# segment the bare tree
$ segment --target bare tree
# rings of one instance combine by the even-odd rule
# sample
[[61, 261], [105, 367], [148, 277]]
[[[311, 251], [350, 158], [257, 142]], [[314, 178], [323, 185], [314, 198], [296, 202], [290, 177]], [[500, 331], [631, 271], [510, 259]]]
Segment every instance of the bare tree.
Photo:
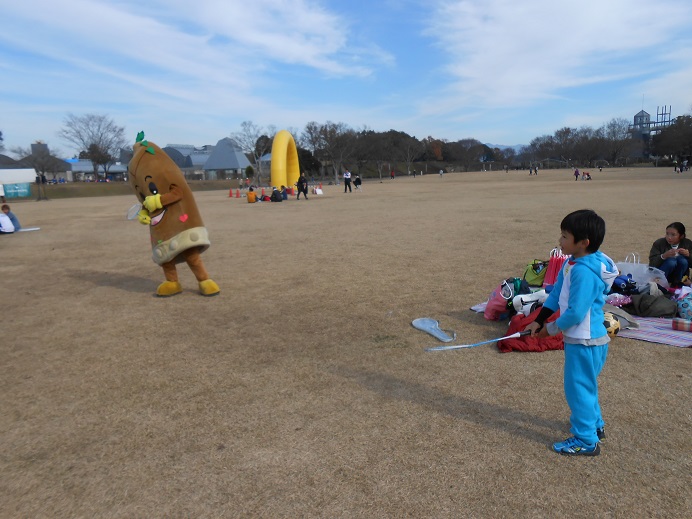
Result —
[[52, 154], [49, 150], [48, 145], [40, 141], [35, 142], [30, 148], [14, 147], [9, 151], [23, 163], [31, 165], [39, 176], [50, 173], [55, 180], [57, 173], [66, 171], [66, 164], [55, 156], [61, 154], [60, 150], [55, 150]]
[[362, 174], [362, 170], [368, 162], [374, 159], [374, 148], [375, 140], [373, 137], [376, 133], [365, 125], [362, 129], [356, 132], [356, 140], [352, 157], [356, 164], [358, 174]]
[[610, 163], [614, 165], [622, 157], [628, 155], [630, 151], [634, 148], [634, 142], [632, 135], [629, 131], [629, 121], [623, 118], [614, 118], [603, 126], [602, 130], [607, 157]]
[[410, 136], [404, 132], [395, 132], [392, 130], [390, 132], [396, 160], [401, 160], [406, 164], [407, 174], [410, 175], [413, 161], [417, 159], [424, 153], [424, 145], [414, 137]]
[[29, 157], [32, 153], [30, 148], [26, 148], [18, 146], [16, 146], [9, 149], [9, 153], [13, 155], [15, 159], [20, 160]]
[[312, 121], [307, 123], [301, 135], [301, 141], [304, 147], [315, 155], [322, 146], [322, 135], [320, 131], [320, 125], [316, 122]]
[[304, 148], [306, 147], [302, 139], [302, 135], [300, 129], [295, 127], [290, 127], [290, 126], [285, 128], [293, 137], [297, 147], [301, 147]]
[[[124, 127], [117, 126], [114, 121], [106, 115], [92, 114], [86, 114], [82, 116], [77, 116], [69, 113], [64, 122], [63, 128], [58, 132], [58, 136], [76, 146], [78, 152], [87, 152], [94, 166], [94, 175], [98, 180], [98, 173], [99, 161], [103, 162], [104, 155], [108, 155], [111, 159], [107, 163], [113, 162], [118, 154], [121, 148], [127, 146], [128, 142], [124, 135]], [[104, 173], [108, 171], [104, 165]]]
[[[301, 134], [300, 141], [303, 147], [312, 153], [316, 160], [320, 161], [326, 158], [322, 152], [323, 146], [323, 137], [320, 130], [320, 126], [317, 122], [311, 121], [306, 124], [305, 128]], [[320, 165], [320, 177], [324, 179], [324, 172], [322, 167]]]
[[338, 177], [343, 165], [351, 156], [355, 148], [356, 138], [355, 132], [344, 123], [335, 123], [328, 121], [319, 129], [322, 137], [323, 151], [326, 158], [330, 161], [334, 173], [335, 183], [338, 184]]
[[371, 149], [372, 159], [375, 163], [378, 173], [380, 181], [382, 181], [382, 173], [386, 164], [391, 164], [392, 159], [391, 155], [392, 145], [391, 132], [382, 132], [380, 133], [375, 133], [370, 137], [371, 143]]
[[231, 134], [231, 138], [236, 142], [245, 153], [251, 153], [254, 159], [257, 173], [256, 183], [260, 185], [263, 172], [263, 165], [260, 159], [271, 150], [271, 146], [273, 142], [273, 137], [276, 132], [275, 126], [269, 126], [265, 129], [256, 125], [251, 121], [245, 121], [241, 123], [241, 130]]
[[506, 148], [501, 151], [501, 155], [505, 165], [509, 168], [513, 166], [515, 162], [517, 154], [515, 148]]

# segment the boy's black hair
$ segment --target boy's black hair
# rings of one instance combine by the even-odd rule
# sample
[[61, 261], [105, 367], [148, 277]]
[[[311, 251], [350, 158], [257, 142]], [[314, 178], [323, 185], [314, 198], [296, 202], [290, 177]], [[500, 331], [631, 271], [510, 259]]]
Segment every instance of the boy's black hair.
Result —
[[587, 209], [583, 209], [571, 213], [564, 217], [560, 225], [561, 230], [568, 232], [573, 235], [575, 243], [588, 238], [589, 244], [585, 250], [590, 253], [596, 252], [600, 248], [605, 236], [606, 227], [605, 222], [595, 211]]

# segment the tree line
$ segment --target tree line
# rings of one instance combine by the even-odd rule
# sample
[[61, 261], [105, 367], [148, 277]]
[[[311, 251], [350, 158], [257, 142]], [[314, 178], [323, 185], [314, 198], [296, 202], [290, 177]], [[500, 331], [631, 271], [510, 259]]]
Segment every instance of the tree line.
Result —
[[[422, 164], [433, 165], [435, 169], [448, 166], [457, 171], [473, 171], [489, 169], [524, 169], [537, 165], [544, 167], [580, 167], [621, 166], [631, 159], [638, 159], [667, 157], [671, 160], [688, 158], [692, 150], [692, 115], [677, 117], [674, 123], [651, 138], [632, 131], [629, 122], [623, 118], [614, 118], [598, 128], [583, 126], [579, 128], [563, 127], [552, 134], [537, 137], [520, 149], [491, 147], [473, 138], [450, 141], [429, 136], [420, 140], [401, 131], [393, 130], [378, 132], [368, 128], [354, 129], [345, 124], [328, 121], [324, 123], [308, 122], [303, 130], [288, 129], [296, 139], [301, 167], [305, 172], [322, 175], [333, 175], [336, 182], [344, 168], [348, 167], [362, 176], [377, 176], [381, 179], [391, 168], [407, 174], [422, 170]], [[264, 175], [259, 157], [271, 151], [272, 137], [276, 132], [273, 126], [264, 129], [249, 121], [241, 123], [241, 130], [230, 135], [246, 152], [254, 155], [259, 179]]]
[[[392, 170], [407, 174], [432, 166], [438, 168], [466, 171], [489, 169], [523, 169], [539, 164], [543, 167], [596, 167], [600, 165], [621, 165], [633, 157], [667, 157], [680, 160], [688, 159], [692, 151], [692, 114], [675, 118], [673, 123], [650, 139], [632, 132], [627, 119], [615, 118], [596, 129], [588, 126], [577, 128], [564, 127], [549, 135], [538, 136], [520, 149], [491, 147], [473, 138], [450, 141], [429, 136], [422, 139], [397, 130], [377, 132], [365, 126], [357, 130], [342, 122], [308, 122], [303, 129], [286, 128], [295, 138], [302, 170], [312, 176], [333, 176], [336, 183], [345, 167], [361, 175], [381, 178]], [[68, 114], [58, 136], [79, 150], [79, 158], [91, 160], [97, 177], [100, 167], [106, 175], [109, 167], [119, 159], [121, 150], [129, 148], [129, 140], [125, 138], [125, 130], [106, 115], [90, 114], [79, 116]], [[262, 127], [245, 120], [237, 132], [231, 132], [230, 136], [244, 152], [253, 157], [256, 179], [259, 183], [266, 174], [262, 157], [271, 151], [276, 128], [272, 126]], [[55, 164], [49, 157], [25, 148], [12, 148], [11, 152], [31, 165], [40, 173], [48, 173]], [[0, 132], [0, 151], [4, 151], [2, 131]]]

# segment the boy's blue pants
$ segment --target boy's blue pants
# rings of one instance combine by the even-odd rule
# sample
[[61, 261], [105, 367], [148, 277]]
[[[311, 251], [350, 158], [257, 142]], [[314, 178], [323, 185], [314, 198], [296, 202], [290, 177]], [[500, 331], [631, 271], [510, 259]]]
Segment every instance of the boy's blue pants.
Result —
[[608, 350], [608, 344], [597, 346], [588, 346], [565, 343], [564, 388], [566, 399], [571, 411], [570, 421], [572, 434], [586, 444], [592, 445], [598, 442], [596, 429], [604, 426], [598, 399], [598, 386], [597, 379], [605, 363]]

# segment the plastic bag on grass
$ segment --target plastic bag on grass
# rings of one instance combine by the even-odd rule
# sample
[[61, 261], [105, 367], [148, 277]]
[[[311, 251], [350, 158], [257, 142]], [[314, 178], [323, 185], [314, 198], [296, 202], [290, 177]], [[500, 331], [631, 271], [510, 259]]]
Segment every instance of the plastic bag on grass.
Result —
[[669, 288], [669, 284], [667, 280], [664, 272], [647, 264], [641, 263], [639, 253], [631, 253], [626, 256], [624, 261], [615, 263], [621, 275], [631, 277], [638, 286], [642, 286], [652, 282], [659, 284], [665, 288]]

